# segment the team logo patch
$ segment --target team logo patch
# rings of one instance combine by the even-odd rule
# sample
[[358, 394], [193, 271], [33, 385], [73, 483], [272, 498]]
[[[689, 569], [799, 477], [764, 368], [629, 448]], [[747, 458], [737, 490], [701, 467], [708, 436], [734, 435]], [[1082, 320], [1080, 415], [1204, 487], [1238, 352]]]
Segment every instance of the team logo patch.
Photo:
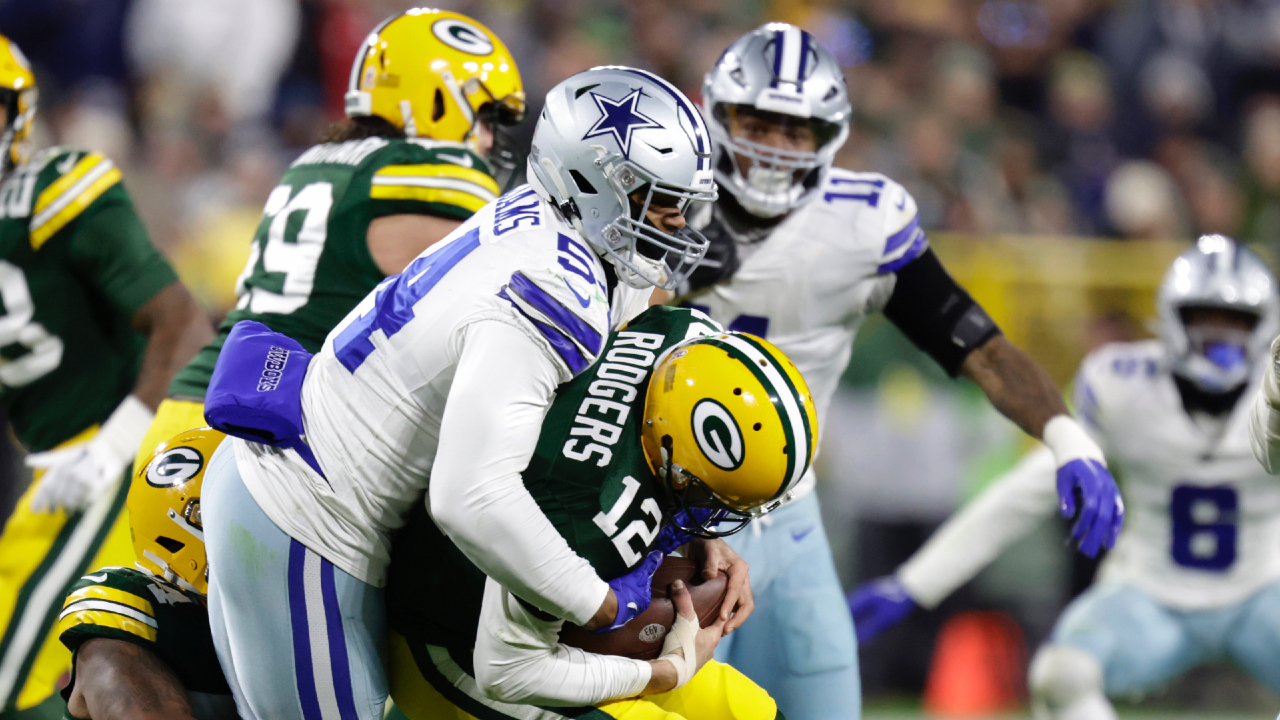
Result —
[[667, 633], [667, 628], [663, 625], [659, 623], [651, 623], [643, 627], [639, 632], [639, 638], [642, 642], [649, 643], [655, 643], [661, 641]]
[[723, 470], [734, 470], [742, 465], [744, 453], [742, 434], [732, 414], [722, 405], [714, 400], [708, 398], [696, 403], [692, 413], [692, 425], [695, 439], [700, 450], [714, 465]]
[[637, 108], [641, 95], [641, 89], [636, 89], [621, 100], [616, 101], [593, 92], [589, 93], [601, 112], [601, 116], [582, 138], [584, 140], [598, 136], [611, 135], [617, 143], [625, 157], [629, 157], [629, 148], [633, 132], [640, 129], [663, 128], [660, 124], [639, 112]]
[[204, 466], [204, 459], [201, 453], [193, 447], [180, 446], [169, 449], [152, 461], [146, 470], [146, 479], [149, 485], [159, 488], [175, 487], [184, 483], [199, 473]]
[[471, 55], [484, 56], [492, 54], [495, 48], [493, 44], [483, 31], [471, 24], [459, 19], [452, 18], [440, 19], [432, 25], [432, 30], [435, 37], [445, 44], [452, 48]]

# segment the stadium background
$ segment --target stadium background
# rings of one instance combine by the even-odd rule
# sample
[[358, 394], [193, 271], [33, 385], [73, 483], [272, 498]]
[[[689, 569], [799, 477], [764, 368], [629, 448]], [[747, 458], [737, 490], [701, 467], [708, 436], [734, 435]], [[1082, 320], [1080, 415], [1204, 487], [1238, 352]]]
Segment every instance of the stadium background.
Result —
[[[491, 0], [441, 3], [482, 20], [505, 40], [519, 63], [536, 117], [544, 91], [569, 74], [601, 63], [624, 63], [657, 71], [699, 100], [701, 76], [731, 39], [767, 20], [793, 21], [814, 33], [840, 59], [851, 86], [856, 122], [837, 165], [884, 172], [903, 182], [919, 202], [922, 223], [944, 261], [1005, 329], [1066, 388], [1082, 355], [1103, 342], [1151, 335], [1155, 287], [1167, 263], [1198, 233], [1222, 232], [1246, 241], [1271, 261], [1280, 240], [1280, 2], [1271, 0]], [[34, 64], [41, 92], [37, 144], [68, 144], [100, 150], [117, 161], [149, 230], [213, 317], [227, 312], [264, 201], [285, 166], [339, 117], [352, 55], [368, 29], [411, 3], [390, 0], [0, 0], [0, 31], [18, 42]], [[825, 433], [820, 491], [836, 558], [846, 586], [892, 571], [953, 509], [1014, 461], [1030, 444], [968, 384], [950, 382], [888, 324], [875, 318], [865, 326]], [[911, 716], [924, 709], [954, 715], [976, 691], [975, 709], [1016, 708], [1024, 663], [1065, 603], [1088, 583], [1093, 567], [1064, 549], [1063, 526], [1053, 522], [1007, 554], [935, 613], [920, 614], [861, 650], [868, 717]], [[1212, 669], [1195, 673], [1125, 714], [1273, 717], [1280, 700], [1231, 670]], [[0, 512], [5, 512], [26, 480], [15, 451], [3, 447]], [[517, 132], [526, 147], [532, 120]]]

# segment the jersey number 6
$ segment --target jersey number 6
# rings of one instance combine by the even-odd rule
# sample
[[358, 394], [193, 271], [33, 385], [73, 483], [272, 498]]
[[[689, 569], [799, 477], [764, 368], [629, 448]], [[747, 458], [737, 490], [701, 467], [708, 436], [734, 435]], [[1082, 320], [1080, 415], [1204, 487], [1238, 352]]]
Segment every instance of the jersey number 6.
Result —
[[1236, 558], [1238, 496], [1234, 488], [1225, 485], [1210, 487], [1183, 485], [1174, 488], [1170, 503], [1172, 534], [1172, 556], [1175, 563], [1184, 567], [1213, 571], [1225, 571], [1233, 564]]

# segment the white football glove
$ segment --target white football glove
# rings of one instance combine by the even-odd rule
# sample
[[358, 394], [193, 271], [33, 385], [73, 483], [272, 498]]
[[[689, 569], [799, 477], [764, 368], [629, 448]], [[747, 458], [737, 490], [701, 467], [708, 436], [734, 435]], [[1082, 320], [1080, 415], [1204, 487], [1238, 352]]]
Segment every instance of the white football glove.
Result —
[[91, 440], [71, 447], [34, 453], [26, 457], [25, 464], [30, 467], [45, 470], [31, 499], [31, 509], [35, 512], [53, 512], [61, 508], [71, 514], [86, 508], [108, 488], [113, 487], [133, 462], [138, 448], [155, 414], [133, 395], [129, 395], [121, 403]]

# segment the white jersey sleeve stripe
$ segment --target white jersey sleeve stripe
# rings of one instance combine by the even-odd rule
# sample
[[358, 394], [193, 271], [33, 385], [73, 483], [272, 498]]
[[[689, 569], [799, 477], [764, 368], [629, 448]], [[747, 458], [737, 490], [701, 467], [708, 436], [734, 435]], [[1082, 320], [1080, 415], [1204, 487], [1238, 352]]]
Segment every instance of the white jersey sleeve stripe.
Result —
[[902, 229], [887, 238], [884, 252], [876, 272], [883, 274], [896, 272], [924, 253], [928, 246], [927, 239], [924, 232], [919, 226], [918, 214]]

